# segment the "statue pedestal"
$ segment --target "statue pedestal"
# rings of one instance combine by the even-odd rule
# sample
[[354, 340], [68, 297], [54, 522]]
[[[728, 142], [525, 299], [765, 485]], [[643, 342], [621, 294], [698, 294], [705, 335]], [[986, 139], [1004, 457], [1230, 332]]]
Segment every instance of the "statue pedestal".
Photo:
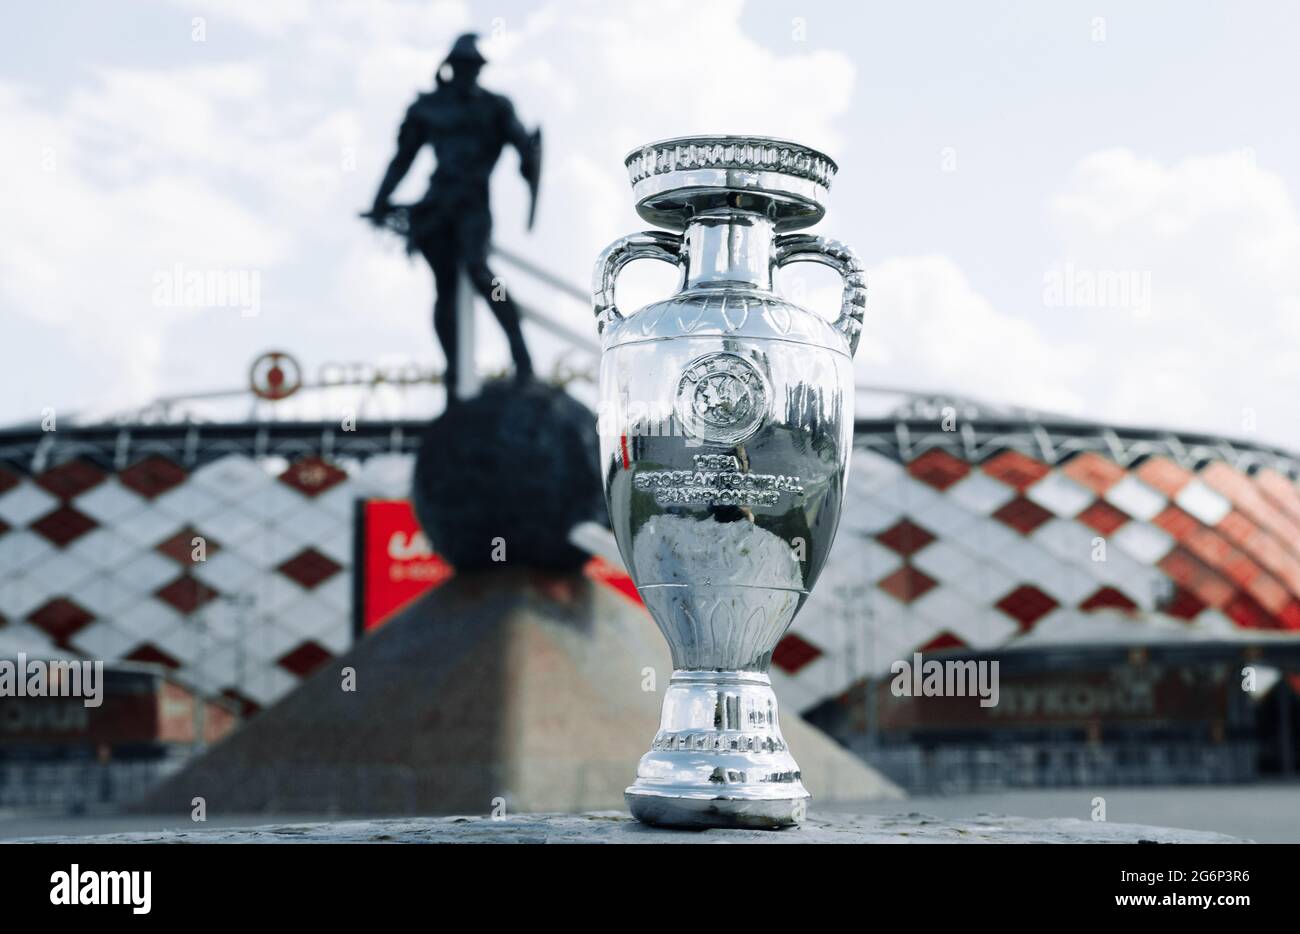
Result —
[[[459, 575], [421, 599], [166, 782], [133, 810], [141, 814], [188, 814], [195, 794], [205, 797], [210, 814], [481, 814], [623, 808], [623, 789], [634, 779], [638, 760], [654, 736], [672, 668], [667, 647], [646, 611], [616, 591], [578, 575], [549, 575], [509, 568]], [[901, 796], [897, 787], [791, 712], [783, 717], [784, 734], [796, 756], [811, 764], [813, 804]], [[356, 670], [356, 691], [340, 690], [343, 668]]]

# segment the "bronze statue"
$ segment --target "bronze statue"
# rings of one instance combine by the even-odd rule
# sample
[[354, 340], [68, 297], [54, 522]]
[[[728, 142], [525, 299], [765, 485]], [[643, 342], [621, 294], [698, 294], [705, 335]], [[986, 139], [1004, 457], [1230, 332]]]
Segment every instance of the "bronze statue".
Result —
[[[367, 216], [374, 224], [406, 233], [408, 251], [423, 254], [435, 278], [434, 328], [447, 359], [445, 378], [449, 405], [458, 399], [456, 295], [459, 267], [464, 269], [475, 290], [486, 300], [508, 338], [518, 380], [528, 380], [532, 374], [532, 363], [521, 332], [519, 310], [504, 288], [496, 288], [487, 260], [491, 237], [489, 177], [506, 143], [519, 152], [521, 173], [531, 189], [529, 229], [535, 212], [541, 158], [540, 129], [530, 135], [519, 121], [508, 98], [482, 88], [476, 80], [486, 61], [477, 48], [475, 33], [459, 36], [437, 73], [435, 91], [420, 94], [408, 110], [398, 134], [398, 146]], [[388, 201], [424, 144], [432, 145], [437, 163], [425, 197], [411, 206], [394, 206]]]

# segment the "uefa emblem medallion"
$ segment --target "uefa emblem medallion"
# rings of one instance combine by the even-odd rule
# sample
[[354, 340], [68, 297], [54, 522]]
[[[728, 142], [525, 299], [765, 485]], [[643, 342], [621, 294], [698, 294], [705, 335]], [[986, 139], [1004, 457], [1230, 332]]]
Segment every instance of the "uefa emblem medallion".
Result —
[[767, 391], [765, 381], [756, 367], [745, 358], [730, 352], [715, 352], [695, 358], [685, 369], [678, 383], [676, 403], [677, 414], [689, 434], [706, 443], [729, 445], [740, 443], [755, 433], [762, 423], [767, 409]]

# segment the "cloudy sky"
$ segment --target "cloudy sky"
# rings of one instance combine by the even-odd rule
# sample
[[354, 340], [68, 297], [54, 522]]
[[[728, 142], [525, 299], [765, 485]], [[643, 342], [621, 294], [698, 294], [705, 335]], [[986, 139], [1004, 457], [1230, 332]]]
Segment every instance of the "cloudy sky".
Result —
[[[855, 245], [871, 269], [871, 298], [858, 366], [862, 382], [941, 390], [1103, 419], [1224, 432], [1300, 448], [1300, 129], [1293, 98], [1300, 76], [1294, 44], [1300, 13], [1265, 4], [693, 2], [213, 2], [31, 3], [9, 14], [0, 47], [0, 343], [4, 360], [0, 425], [60, 412], [139, 405], [161, 395], [241, 386], [252, 357], [270, 347], [292, 350], [312, 377], [324, 361], [441, 362], [429, 328], [429, 271], [354, 217], [371, 202], [403, 112], [459, 31], [483, 32], [488, 86], [511, 95], [524, 122], [543, 125], [548, 147], [538, 228], [524, 233], [525, 192], [513, 153], [503, 159], [493, 184], [497, 241], [581, 285], [606, 242], [645, 225], [635, 216], [620, 159], [641, 142], [694, 132], [749, 132], [789, 137], [826, 149], [842, 166], [821, 231]], [[256, 275], [257, 314], [158, 292], [181, 270]], [[514, 291], [580, 329], [592, 329], [588, 310], [501, 267]], [[671, 288], [668, 268], [639, 263], [619, 295], [630, 306]], [[506, 361], [505, 342], [484, 315], [479, 356], [488, 368]], [[829, 312], [835, 303], [833, 279], [802, 271], [810, 303]], [[418, 198], [432, 164], [425, 156], [398, 194]], [[561, 345], [532, 331], [544, 371]]]

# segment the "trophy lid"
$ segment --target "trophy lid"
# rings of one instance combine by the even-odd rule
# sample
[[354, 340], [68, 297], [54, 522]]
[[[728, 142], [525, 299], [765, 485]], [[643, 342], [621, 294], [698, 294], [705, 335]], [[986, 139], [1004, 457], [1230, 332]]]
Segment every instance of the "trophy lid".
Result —
[[691, 217], [704, 211], [730, 208], [759, 211], [772, 217], [779, 232], [812, 226], [824, 216], [826, 193], [838, 167], [829, 157], [809, 147], [789, 141], [762, 136], [704, 135], [674, 138], [645, 145], [628, 154], [625, 160], [640, 216], [650, 222], [674, 230], [684, 229]]

